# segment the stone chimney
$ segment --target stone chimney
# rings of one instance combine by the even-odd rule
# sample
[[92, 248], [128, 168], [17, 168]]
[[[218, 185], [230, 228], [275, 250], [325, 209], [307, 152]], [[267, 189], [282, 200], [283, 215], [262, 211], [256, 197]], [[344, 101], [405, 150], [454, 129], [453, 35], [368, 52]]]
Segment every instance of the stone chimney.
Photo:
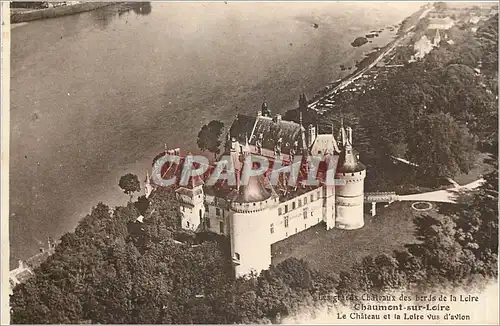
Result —
[[346, 129], [347, 133], [347, 138], [349, 143], [352, 145], [352, 129], [351, 127], [347, 127]]
[[232, 152], [236, 152], [238, 151], [239, 143], [234, 136], [233, 138], [232, 136], [231, 141], [231, 150]]
[[310, 147], [314, 142], [316, 138], [316, 130], [315, 126], [311, 125], [308, 125], [307, 143], [307, 146]]

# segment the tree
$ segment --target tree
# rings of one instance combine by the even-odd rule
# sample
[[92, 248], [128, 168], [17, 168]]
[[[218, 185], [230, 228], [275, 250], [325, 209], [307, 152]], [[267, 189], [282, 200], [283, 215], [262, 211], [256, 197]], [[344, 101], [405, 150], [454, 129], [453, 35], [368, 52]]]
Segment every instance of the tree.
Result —
[[221, 140], [220, 138], [224, 130], [224, 123], [218, 120], [212, 120], [207, 124], [203, 126], [198, 134], [197, 143], [198, 147], [203, 151], [209, 151], [213, 153], [215, 160], [220, 151]]
[[433, 114], [420, 116], [412, 129], [411, 137], [408, 137], [408, 146], [409, 160], [419, 165], [423, 173], [433, 178], [441, 176], [445, 176], [452, 177], [460, 172], [467, 173], [470, 169], [472, 165], [474, 156], [476, 138], [470, 134], [467, 127], [458, 123], [450, 114], [440, 112]]
[[137, 175], [136, 175], [129, 173], [120, 178], [119, 185], [119, 186], [124, 192], [126, 194], [130, 196], [130, 201], [132, 201], [132, 197], [134, 192], [136, 192], [140, 191], [140, 183], [138, 178]]
[[149, 200], [143, 195], [144, 196], [140, 196], [134, 204], [135, 208], [136, 208], [142, 216], [146, 215], [146, 212], [149, 207]]
[[132, 9], [132, 11], [138, 15], [147, 15], [151, 13], [152, 9], [151, 3], [149, 2], [132, 2], [127, 5]]
[[[478, 188], [473, 194], [465, 194], [459, 197], [456, 205], [445, 205], [440, 208], [440, 213], [452, 217], [457, 226], [456, 240], [465, 250], [469, 250], [475, 257], [476, 262], [474, 265], [476, 272], [486, 275], [497, 276], [498, 235], [498, 154], [495, 150], [492, 155], [492, 163], [494, 170], [485, 176], [484, 175], [485, 183]], [[495, 149], [498, 144], [498, 140], [495, 145]]]

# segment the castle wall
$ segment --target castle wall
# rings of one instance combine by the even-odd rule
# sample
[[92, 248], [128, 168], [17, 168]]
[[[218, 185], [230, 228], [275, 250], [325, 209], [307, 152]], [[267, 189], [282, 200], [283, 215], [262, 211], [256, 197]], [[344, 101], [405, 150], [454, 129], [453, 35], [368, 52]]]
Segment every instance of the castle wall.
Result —
[[205, 226], [207, 230], [218, 234], [227, 235], [229, 234], [229, 216], [230, 212], [227, 208], [225, 201], [219, 198], [216, 198], [212, 196], [206, 196], [205, 203]]
[[192, 206], [184, 203], [179, 206], [179, 213], [181, 217], [181, 226], [182, 228], [195, 231], [199, 226], [201, 221], [200, 216], [200, 211], [203, 217], [203, 206], [199, 205], [200, 206]]
[[336, 212], [335, 207], [336, 203], [335, 196], [335, 187], [330, 185], [328, 186], [324, 185], [323, 188], [323, 221], [325, 222], [327, 230], [334, 228], [336, 223]]
[[230, 223], [230, 231], [231, 251], [234, 269], [236, 277], [242, 276], [252, 272], [259, 273], [264, 269], [268, 269], [271, 264], [271, 247], [269, 227], [269, 216], [276, 213], [276, 209], [268, 208], [265, 210], [248, 213], [240, 212], [231, 212], [229, 217]]
[[336, 187], [336, 218], [335, 227], [342, 229], [357, 229], [364, 226], [364, 179], [366, 175], [366, 171], [364, 170], [360, 172], [337, 174], [336, 178], [344, 180], [347, 184]]
[[204, 196], [203, 191], [201, 187], [194, 188], [196, 189], [179, 188], [176, 194], [176, 196], [180, 203], [179, 208], [179, 214], [181, 217], [181, 226], [182, 228], [195, 231], [202, 225], [205, 212], [204, 203]]
[[319, 223], [323, 220], [323, 197], [322, 188], [318, 188], [314, 190], [279, 204], [278, 207], [273, 214], [269, 214], [268, 228], [272, 244], [311, 227]]

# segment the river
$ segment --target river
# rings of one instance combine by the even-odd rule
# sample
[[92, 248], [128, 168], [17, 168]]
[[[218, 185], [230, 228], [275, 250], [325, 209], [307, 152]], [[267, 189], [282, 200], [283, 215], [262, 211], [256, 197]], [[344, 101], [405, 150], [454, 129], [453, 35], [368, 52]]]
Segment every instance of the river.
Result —
[[229, 125], [237, 113], [254, 114], [265, 98], [274, 113], [282, 113], [296, 106], [299, 93], [305, 92], [309, 97], [328, 83], [343, 76], [350, 71], [340, 72], [339, 65], [351, 66], [373, 47], [386, 45], [395, 35], [386, 29], [381, 36], [358, 48], [349, 45], [356, 37], [397, 23], [417, 10], [423, 3], [347, 3], [343, 2], [277, 3], [154, 3], [145, 11], [130, 11], [120, 15], [113, 6], [75, 15], [32, 22], [12, 29], [11, 62], [10, 239], [11, 265], [36, 253], [39, 247], [45, 245], [47, 236], [57, 237], [73, 229], [80, 218], [89, 212], [92, 206], [101, 200], [112, 207], [126, 203], [128, 197], [117, 187], [120, 176], [128, 172], [136, 173], [143, 179], [153, 157], [163, 149], [164, 144], [196, 152], [196, 135], [202, 125], [216, 118]]

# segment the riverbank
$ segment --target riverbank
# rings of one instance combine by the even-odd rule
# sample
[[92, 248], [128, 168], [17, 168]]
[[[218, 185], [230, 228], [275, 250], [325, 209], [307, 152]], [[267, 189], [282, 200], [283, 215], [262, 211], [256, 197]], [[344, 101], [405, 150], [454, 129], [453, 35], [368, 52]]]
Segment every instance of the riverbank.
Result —
[[362, 76], [375, 66], [398, 46], [402, 42], [410, 36], [417, 23], [429, 13], [431, 9], [427, 6], [423, 6], [416, 12], [402, 21], [398, 30], [396, 38], [385, 46], [373, 52], [357, 64], [357, 69], [350, 74], [339, 80], [331, 83], [327, 85], [313, 96], [312, 101], [308, 104], [309, 108], [317, 111], [317, 104], [326, 99], [330, 100], [339, 90], [341, 90]]
[[23, 10], [11, 8], [11, 24], [23, 23], [43, 19], [54, 18], [69, 15], [71, 15], [104, 7], [112, 5], [118, 2], [83, 2], [81, 3], [73, 4], [50, 8], [40, 9], [27, 10]]

